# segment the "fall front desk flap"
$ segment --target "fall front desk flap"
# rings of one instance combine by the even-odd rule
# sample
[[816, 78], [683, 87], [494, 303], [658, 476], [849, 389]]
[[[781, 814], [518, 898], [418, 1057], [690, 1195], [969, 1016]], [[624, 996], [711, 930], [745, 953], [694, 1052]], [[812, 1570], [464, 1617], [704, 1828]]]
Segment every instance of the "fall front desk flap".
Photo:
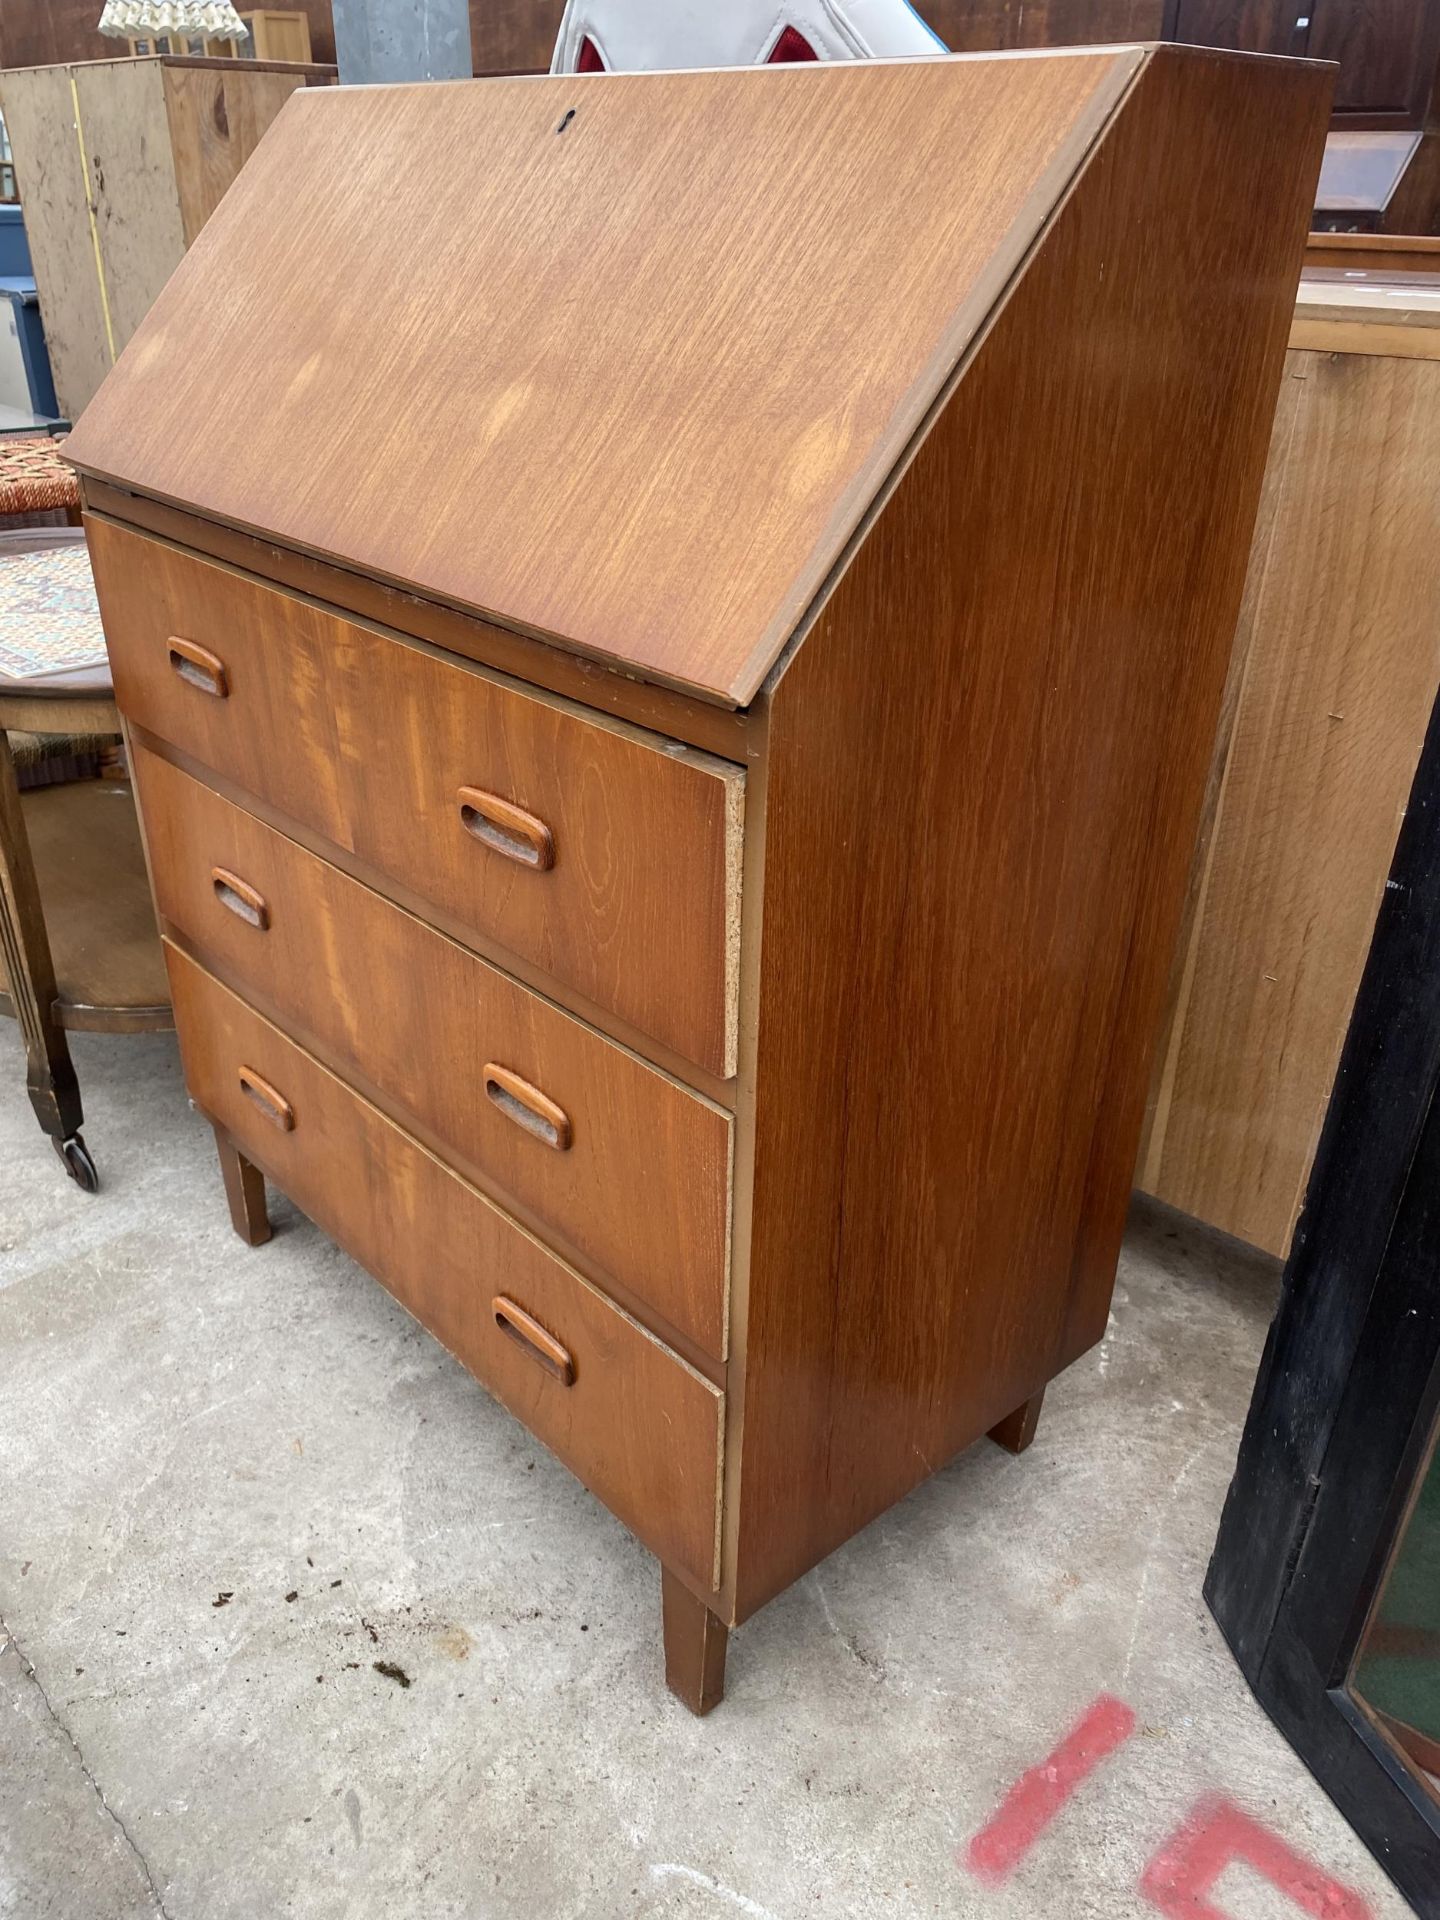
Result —
[[82, 471], [381, 577], [727, 706], [749, 703], [1150, 53], [1127, 47], [1053, 54], [642, 75], [548, 77], [295, 92], [104, 383], [66, 449]]

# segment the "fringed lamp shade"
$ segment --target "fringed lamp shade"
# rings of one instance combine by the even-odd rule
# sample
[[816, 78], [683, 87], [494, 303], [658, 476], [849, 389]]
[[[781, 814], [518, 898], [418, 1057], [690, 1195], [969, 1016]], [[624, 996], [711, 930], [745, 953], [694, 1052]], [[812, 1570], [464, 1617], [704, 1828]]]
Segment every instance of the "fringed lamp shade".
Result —
[[201, 36], [207, 39], [243, 39], [247, 30], [235, 8], [228, 0], [107, 0], [98, 27], [102, 33], [122, 39], [162, 35]]

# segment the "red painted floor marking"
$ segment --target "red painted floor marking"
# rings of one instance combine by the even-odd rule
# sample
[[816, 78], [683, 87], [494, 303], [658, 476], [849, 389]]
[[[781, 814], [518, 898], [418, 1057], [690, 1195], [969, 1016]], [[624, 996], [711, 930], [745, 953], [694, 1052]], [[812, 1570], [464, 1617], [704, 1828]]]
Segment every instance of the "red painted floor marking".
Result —
[[961, 1862], [979, 1878], [995, 1883], [1007, 1877], [1036, 1843], [1075, 1792], [1098, 1766], [1130, 1737], [1135, 1727], [1135, 1713], [1122, 1701], [1102, 1693], [1048, 1759], [1019, 1778], [987, 1825], [971, 1840]]
[[1225, 1910], [1207, 1898], [1220, 1874], [1231, 1862], [1244, 1862], [1316, 1920], [1370, 1920], [1370, 1909], [1359, 1894], [1334, 1880], [1294, 1851], [1283, 1839], [1232, 1804], [1214, 1795], [1201, 1800], [1181, 1828], [1167, 1840], [1143, 1874], [1140, 1889], [1169, 1920], [1232, 1920]]

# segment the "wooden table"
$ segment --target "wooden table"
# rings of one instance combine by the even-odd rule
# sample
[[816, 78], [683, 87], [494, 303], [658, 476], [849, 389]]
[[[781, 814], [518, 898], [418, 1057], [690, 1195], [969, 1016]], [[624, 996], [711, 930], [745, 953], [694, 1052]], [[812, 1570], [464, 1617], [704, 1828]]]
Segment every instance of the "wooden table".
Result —
[[[84, 1114], [66, 1037], [68, 1031], [144, 1032], [170, 1028], [173, 1018], [129, 781], [83, 780], [19, 792], [11, 731], [71, 740], [119, 735], [120, 725], [107, 667], [22, 681], [0, 677], [0, 1012], [19, 1019], [26, 1044], [28, 1092], [38, 1119], [72, 1178], [86, 1191], [95, 1191], [97, 1173], [80, 1131]], [[80, 532], [32, 530], [0, 536], [0, 551], [35, 550], [84, 540]]]
[[1165, 1200], [1278, 1256], [1286, 1253], [1305, 1189], [1401, 817], [1440, 676], [1440, 278], [1387, 281], [1372, 267], [1363, 278], [1305, 280], [1300, 286], [1202, 837], [1193, 878], [1189, 921], [1172, 986], [1172, 1020], [1159, 1060], [1137, 1183]]

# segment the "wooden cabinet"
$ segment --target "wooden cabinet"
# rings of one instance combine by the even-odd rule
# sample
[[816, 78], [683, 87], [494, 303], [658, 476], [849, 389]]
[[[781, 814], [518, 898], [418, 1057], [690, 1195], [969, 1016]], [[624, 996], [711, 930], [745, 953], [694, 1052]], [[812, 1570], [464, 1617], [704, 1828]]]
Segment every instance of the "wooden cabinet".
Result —
[[1166, 30], [1181, 42], [1339, 62], [1340, 69], [1333, 108], [1340, 126], [1421, 128], [1436, 80], [1436, 64], [1440, 54], [1440, 0], [1175, 0], [1174, 20]]
[[171, 54], [181, 56], [221, 57], [308, 65], [313, 59], [309, 19], [304, 11], [264, 10], [240, 14], [246, 33], [235, 38], [208, 39], [203, 35], [172, 33], [127, 41], [131, 55]]
[[1105, 43], [1110, 41], [1164, 39], [1208, 47], [1339, 62], [1340, 71], [1334, 105], [1338, 125], [1349, 130], [1423, 128], [1436, 83], [1440, 46], [1440, 0], [920, 0], [918, 10], [949, 47], [964, 51]]
[[[1328, 78], [1309, 66], [1134, 46], [1075, 54], [310, 92], [291, 102], [72, 436], [120, 703], [128, 720], [190, 1091], [214, 1123], [236, 1227], [264, 1239], [263, 1173], [314, 1214], [618, 1513], [662, 1560], [669, 1681], [699, 1711], [718, 1698], [725, 1633], [980, 1435], [1024, 1446], [1047, 1380], [1102, 1336], [1328, 106]], [[380, 289], [406, 287], [404, 335]]]
[[1436, 78], [1436, 65], [1440, 52], [1440, 5], [1434, 0], [1315, 0], [1305, 50], [1310, 57], [1340, 62], [1335, 105], [1337, 115], [1402, 116], [1408, 126], [1421, 126]]
[[[1185, 43], [1275, 55], [1304, 55], [1313, 10], [1309, 0], [1177, 0], [1173, 28], [1174, 38]], [[1326, 0], [1315, 0], [1322, 8]]]
[[1277, 1255], [1285, 1255], [1301, 1205], [1400, 824], [1440, 676], [1440, 503], [1440, 293], [1419, 287], [1356, 286], [1337, 279], [1302, 286], [1288, 355], [1212, 787], [1213, 807], [1197, 860], [1193, 916], [1176, 967], [1174, 1015], [1160, 1057], [1139, 1184], [1163, 1199]]
[[1063, 46], [1166, 38], [1176, 0], [920, 0], [916, 8], [947, 47], [957, 52], [1028, 47]]
[[248, 39], [240, 51], [243, 57], [257, 60], [309, 64], [313, 58], [310, 22], [305, 11], [269, 10], [244, 11], [241, 16], [248, 30]]
[[532, 72], [548, 71], [564, 10], [564, 0], [469, 0], [471, 43], [474, 69], [477, 74]]
[[335, 77], [330, 69], [270, 69], [254, 63], [154, 58], [97, 61], [0, 73], [0, 107], [11, 142], [60, 410], [69, 419], [78, 417], [272, 120], [296, 88]]

